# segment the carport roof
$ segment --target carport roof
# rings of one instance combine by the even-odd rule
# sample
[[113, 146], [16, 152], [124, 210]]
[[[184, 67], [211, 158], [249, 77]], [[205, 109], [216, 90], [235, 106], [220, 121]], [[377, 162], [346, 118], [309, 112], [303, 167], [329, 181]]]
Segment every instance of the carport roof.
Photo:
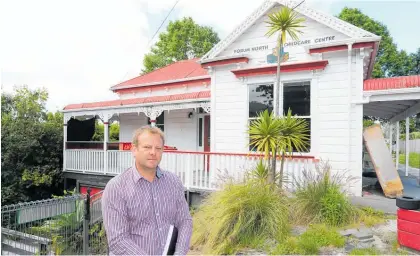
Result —
[[390, 120], [392, 123], [420, 113], [420, 75], [415, 76], [409, 76], [386, 78], [364, 80], [364, 101], [363, 112], [365, 116], [371, 116]]
[[381, 90], [385, 90], [400, 89], [407, 88], [420, 87], [420, 75], [415, 75], [417, 76], [407, 76], [395, 77], [385, 78], [369, 79], [364, 81], [364, 91]]

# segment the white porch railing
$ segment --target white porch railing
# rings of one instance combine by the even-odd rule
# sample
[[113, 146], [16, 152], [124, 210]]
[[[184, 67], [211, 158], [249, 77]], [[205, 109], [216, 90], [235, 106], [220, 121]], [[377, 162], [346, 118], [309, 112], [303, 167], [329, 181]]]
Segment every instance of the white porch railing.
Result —
[[[173, 172], [180, 178], [187, 189], [206, 190], [212, 190], [216, 189], [227, 179], [242, 180], [245, 176], [246, 172], [254, 168], [262, 157], [261, 155], [251, 154], [222, 153], [173, 151], [165, 151], [163, 155], [160, 167], [165, 170]], [[79, 171], [85, 173], [89, 173], [109, 175], [116, 175], [122, 172], [134, 164], [134, 160], [131, 151], [123, 151], [111, 150], [107, 151], [105, 156], [104, 151], [80, 149], [67, 149], [66, 156], [65, 170], [70, 171]], [[310, 170], [314, 170], [316, 160], [312, 157], [294, 157], [292, 158], [287, 158], [284, 165], [284, 174], [287, 180], [285, 184], [289, 189], [293, 189], [295, 185], [292, 181], [296, 178], [301, 178], [303, 169]], [[280, 171], [280, 160], [278, 160], [277, 171]], [[107, 161], [107, 165], [103, 164]]]

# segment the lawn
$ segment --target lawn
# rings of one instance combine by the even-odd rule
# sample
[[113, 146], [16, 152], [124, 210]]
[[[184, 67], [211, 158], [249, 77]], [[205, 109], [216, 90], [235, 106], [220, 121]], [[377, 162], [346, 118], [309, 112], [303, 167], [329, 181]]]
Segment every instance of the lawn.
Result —
[[[409, 166], [415, 168], [420, 168], [420, 153], [411, 152], [409, 155]], [[400, 154], [399, 157], [399, 163], [401, 164], [405, 164], [406, 155], [404, 154]]]

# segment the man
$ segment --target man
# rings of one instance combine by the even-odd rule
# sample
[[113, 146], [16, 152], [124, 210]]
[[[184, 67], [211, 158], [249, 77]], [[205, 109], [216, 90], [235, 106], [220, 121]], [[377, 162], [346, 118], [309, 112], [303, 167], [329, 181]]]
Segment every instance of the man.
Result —
[[164, 144], [164, 134], [159, 128], [146, 126], [135, 131], [132, 144], [132, 150], [135, 160], [135, 165], [109, 181], [105, 188], [102, 198], [102, 209], [105, 229], [108, 241], [110, 255], [162, 255], [170, 225], [174, 225], [178, 230], [178, 237], [175, 254], [186, 255], [189, 249], [192, 226], [192, 218], [189, 212], [189, 208], [184, 196], [184, 188], [179, 178], [173, 173], [161, 170], [158, 166], [161, 160]]

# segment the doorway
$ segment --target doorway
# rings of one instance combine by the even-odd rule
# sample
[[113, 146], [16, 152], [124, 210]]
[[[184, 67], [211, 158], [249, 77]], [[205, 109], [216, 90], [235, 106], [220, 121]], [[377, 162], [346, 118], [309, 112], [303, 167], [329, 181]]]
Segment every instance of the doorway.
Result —
[[198, 151], [201, 152], [210, 152], [210, 115], [202, 115], [198, 117]]

